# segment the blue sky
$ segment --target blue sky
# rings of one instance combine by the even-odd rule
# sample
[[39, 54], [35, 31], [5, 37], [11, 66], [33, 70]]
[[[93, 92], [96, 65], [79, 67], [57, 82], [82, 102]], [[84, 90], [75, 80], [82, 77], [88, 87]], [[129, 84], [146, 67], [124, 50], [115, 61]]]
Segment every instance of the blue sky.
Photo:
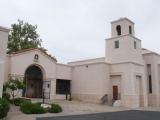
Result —
[[147, 48], [153, 51], [160, 52], [160, 36], [159, 38], [160, 30], [160, 0], [0, 0], [0, 26], [10, 27], [11, 24], [17, 22], [18, 19], [20, 19], [30, 23], [34, 25], [37, 24], [38, 26], [38, 31], [43, 41], [42, 46], [49, 50], [48, 52], [57, 58], [59, 62], [65, 63], [71, 61], [92, 58], [99, 57], [103, 57], [105, 54], [105, 38], [109, 38], [111, 33], [110, 32], [111, 29], [110, 22], [111, 21], [118, 19], [121, 17], [127, 17], [135, 22], [135, 33], [138, 38], [142, 40], [142, 47]]

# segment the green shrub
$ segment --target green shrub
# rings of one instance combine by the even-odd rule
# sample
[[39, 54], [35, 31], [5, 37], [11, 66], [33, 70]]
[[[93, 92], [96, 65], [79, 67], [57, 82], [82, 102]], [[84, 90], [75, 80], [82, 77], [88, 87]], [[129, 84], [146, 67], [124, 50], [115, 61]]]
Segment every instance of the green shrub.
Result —
[[62, 107], [58, 104], [51, 104], [51, 108], [49, 110], [50, 113], [57, 113], [62, 112]]
[[41, 104], [34, 103], [28, 102], [30, 101], [26, 101], [24, 102], [20, 105], [20, 109], [23, 113], [28, 114], [42, 114], [47, 112], [44, 108], [39, 105]]
[[23, 113], [28, 114], [30, 114], [30, 109], [32, 106], [31, 102], [27, 101], [23, 102], [20, 106], [20, 109]]
[[6, 117], [10, 107], [9, 103], [6, 99], [2, 98], [0, 98], [0, 119], [4, 118], [5, 117]]
[[36, 102], [35, 104], [39, 105], [39, 106], [43, 103], [41, 102]]
[[14, 104], [16, 106], [20, 106], [23, 102], [28, 101], [32, 101], [30, 100], [29, 100], [21, 98], [14, 98], [16, 99], [11, 99], [9, 100], [11, 104]]
[[42, 114], [47, 112], [46, 109], [45, 109], [38, 104], [34, 103], [35, 104], [32, 104], [31, 114]]
[[24, 100], [19, 98], [17, 98], [12, 101], [14, 101], [14, 105], [19, 106], [21, 105], [19, 104], [22, 104]]
[[10, 94], [6, 92], [3, 92], [2, 98], [4, 98], [9, 101], [10, 99]]

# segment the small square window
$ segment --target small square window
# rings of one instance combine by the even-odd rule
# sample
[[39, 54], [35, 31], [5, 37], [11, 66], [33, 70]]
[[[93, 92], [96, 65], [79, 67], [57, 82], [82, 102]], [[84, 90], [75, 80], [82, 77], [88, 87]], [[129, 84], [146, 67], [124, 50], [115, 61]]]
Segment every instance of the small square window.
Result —
[[134, 49], [138, 48], [137, 47], [137, 44], [135, 40], [134, 42]]
[[47, 87], [50, 88], [50, 84], [47, 84]]
[[34, 59], [36, 60], [40, 59], [39, 58], [38, 54], [35, 54]]
[[119, 41], [115, 41], [114, 44], [115, 44], [115, 48], [119, 48]]

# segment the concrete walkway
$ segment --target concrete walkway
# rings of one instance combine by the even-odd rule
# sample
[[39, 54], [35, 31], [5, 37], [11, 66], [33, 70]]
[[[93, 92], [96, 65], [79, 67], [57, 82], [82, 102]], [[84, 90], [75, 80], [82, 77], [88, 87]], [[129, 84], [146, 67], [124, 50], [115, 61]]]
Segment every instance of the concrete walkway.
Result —
[[59, 113], [51, 113], [31, 115], [27, 115], [22, 113], [19, 109], [19, 107], [13, 106], [11, 106], [11, 108], [7, 118], [7, 120], [36, 120], [37, 117], [46, 117], [57, 116], [74, 115], [86, 114], [95, 113], [106, 112], [110, 112], [121, 111], [130, 110], [130, 109], [122, 107], [113, 107], [105, 105], [97, 104], [87, 103], [75, 101], [54, 101], [54, 103], [57, 103], [61, 105], [63, 109], [63, 112]]

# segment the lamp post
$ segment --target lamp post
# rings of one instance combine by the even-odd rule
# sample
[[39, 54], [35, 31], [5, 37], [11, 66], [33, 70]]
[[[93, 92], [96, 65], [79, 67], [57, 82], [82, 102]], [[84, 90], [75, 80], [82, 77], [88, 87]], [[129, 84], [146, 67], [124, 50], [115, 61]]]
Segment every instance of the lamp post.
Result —
[[45, 90], [44, 87], [42, 93], [43, 105], [44, 103], [45, 96], [44, 95]]

